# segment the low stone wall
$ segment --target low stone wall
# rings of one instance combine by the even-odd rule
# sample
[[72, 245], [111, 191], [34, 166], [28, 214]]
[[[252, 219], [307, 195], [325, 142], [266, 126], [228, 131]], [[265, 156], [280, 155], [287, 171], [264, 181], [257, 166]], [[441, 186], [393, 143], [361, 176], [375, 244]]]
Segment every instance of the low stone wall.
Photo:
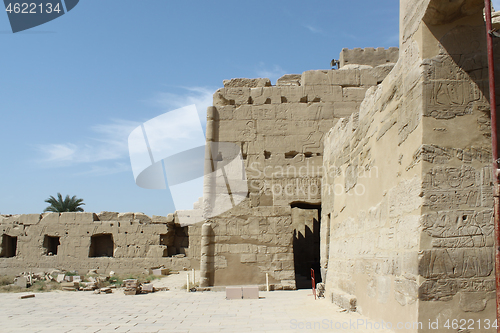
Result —
[[93, 213], [53, 213], [0, 216], [0, 274], [16, 274], [22, 271], [36, 271], [53, 269], [76, 270], [83, 274], [90, 269], [97, 269], [101, 274], [112, 270], [118, 273], [140, 273], [152, 267], [163, 266], [172, 270], [181, 270], [185, 268], [198, 268], [200, 228], [196, 226], [182, 227], [175, 222], [175, 215], [150, 217], [141, 213], [126, 213], [102, 212], [97, 214]]

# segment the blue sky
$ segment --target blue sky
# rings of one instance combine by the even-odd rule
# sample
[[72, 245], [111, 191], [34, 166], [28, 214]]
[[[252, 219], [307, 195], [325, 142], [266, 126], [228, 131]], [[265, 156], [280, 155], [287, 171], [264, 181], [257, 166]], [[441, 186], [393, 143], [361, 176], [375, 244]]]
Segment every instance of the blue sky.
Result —
[[269, 77], [274, 84], [281, 75], [315, 69], [328, 69], [331, 58], [337, 58], [342, 48], [398, 46], [399, 0], [364, 1], [298, 1], [294, 0], [255, 1], [82, 0], [72, 11], [55, 20], [24, 32], [12, 34], [6, 13], [0, 16], [0, 37], [2, 45], [2, 69], [0, 77], [0, 157], [0, 214], [40, 213], [47, 205], [43, 200], [59, 192], [84, 198], [86, 211], [143, 212], [150, 215], [165, 215], [175, 210], [168, 190], [146, 190], [135, 185], [127, 147], [127, 138], [131, 131], [142, 123], [168, 111], [195, 103], [202, 113], [210, 103], [213, 92], [222, 86], [222, 80], [238, 77]]

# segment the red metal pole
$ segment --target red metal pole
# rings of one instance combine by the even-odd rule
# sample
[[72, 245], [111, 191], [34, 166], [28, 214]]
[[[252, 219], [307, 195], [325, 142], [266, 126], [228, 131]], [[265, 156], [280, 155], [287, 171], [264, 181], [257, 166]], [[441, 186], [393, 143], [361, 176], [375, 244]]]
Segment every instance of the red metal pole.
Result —
[[311, 272], [312, 288], [315, 299], [315, 301], [317, 297], [316, 296], [316, 291], [315, 274], [314, 269], [311, 268]]
[[[487, 44], [489, 79], [490, 110], [491, 116], [491, 129], [492, 147], [493, 169], [493, 174], [494, 186], [493, 190], [494, 200], [494, 216], [495, 238], [495, 269], [496, 291], [496, 308], [497, 320], [500, 319], [500, 193], [499, 188], [498, 155], [497, 128], [496, 98], [495, 85], [494, 55], [492, 30], [491, 7], [491, 0], [485, 0], [485, 16], [486, 26]], [[500, 333], [500, 325], [496, 331]]]

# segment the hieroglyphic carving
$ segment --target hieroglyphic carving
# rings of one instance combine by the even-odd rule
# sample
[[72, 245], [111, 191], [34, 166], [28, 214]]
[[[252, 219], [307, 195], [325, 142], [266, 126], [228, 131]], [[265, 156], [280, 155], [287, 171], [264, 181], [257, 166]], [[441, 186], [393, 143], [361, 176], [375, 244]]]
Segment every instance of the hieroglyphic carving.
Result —
[[458, 291], [475, 292], [487, 292], [495, 290], [495, 281], [491, 279], [482, 280], [484, 279], [447, 279], [445, 280], [428, 280], [421, 284], [419, 291], [419, 299], [423, 301], [449, 301]]
[[444, 211], [423, 215], [422, 220], [423, 230], [429, 234], [432, 238], [432, 246], [435, 248], [450, 248], [493, 246], [493, 210], [476, 211], [470, 210], [458, 210], [456, 211]]
[[424, 110], [424, 116], [439, 119], [450, 119], [459, 116], [470, 114], [482, 107], [485, 101], [480, 102], [483, 96], [479, 88], [474, 82], [466, 81], [432, 81], [426, 83], [424, 91], [426, 95], [427, 106]]
[[471, 167], [463, 164], [461, 168], [451, 167], [437, 167], [430, 170], [424, 177], [423, 185], [424, 193], [424, 205], [433, 210], [443, 210], [454, 209], [462, 207], [489, 207], [492, 203], [492, 189], [490, 185], [483, 185], [488, 168], [478, 171]]
[[446, 164], [455, 158], [464, 163], [470, 163], [474, 161], [478, 161], [482, 163], [489, 163], [491, 160], [491, 151], [485, 148], [477, 147], [469, 147], [465, 149], [444, 147], [434, 145], [423, 144], [419, 148], [413, 155], [413, 159], [409, 166], [405, 170], [409, 170], [421, 161], [437, 164]]
[[490, 276], [494, 268], [494, 252], [492, 247], [485, 247], [483, 248], [454, 248], [426, 250], [422, 251], [419, 260], [419, 272], [423, 277], [431, 279], [444, 278], [459, 278], [486, 277]]

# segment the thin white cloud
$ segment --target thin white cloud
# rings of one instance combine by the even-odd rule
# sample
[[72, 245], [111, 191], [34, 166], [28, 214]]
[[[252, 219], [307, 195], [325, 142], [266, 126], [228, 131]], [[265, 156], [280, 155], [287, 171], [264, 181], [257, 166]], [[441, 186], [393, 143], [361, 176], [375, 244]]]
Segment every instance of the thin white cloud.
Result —
[[168, 92], [162, 92], [157, 94], [151, 101], [156, 105], [169, 110], [177, 109], [183, 107], [194, 104], [196, 106], [202, 127], [206, 128], [206, 111], [209, 106], [213, 105], [213, 94], [217, 90], [204, 87], [179, 87], [187, 92], [183, 94], [176, 94]]
[[128, 156], [127, 138], [131, 131], [141, 123], [125, 120], [114, 120], [108, 124], [99, 124], [92, 127], [91, 131], [95, 134], [85, 142], [77, 143], [63, 143], [39, 145], [37, 147], [42, 156], [41, 161], [48, 164], [69, 165], [84, 163], [93, 163], [103, 161], [115, 160]]
[[320, 34], [323, 33], [322, 29], [319, 28], [311, 25], [305, 25], [304, 23], [303, 27], [305, 27], [307, 29], [311, 32], [316, 34]]
[[[88, 139], [62, 143], [44, 144], [34, 146], [40, 156], [38, 161], [49, 167], [58, 167], [73, 166], [79, 164], [88, 164], [88, 170], [80, 174], [95, 174], [102, 175], [131, 170], [129, 156], [128, 137], [133, 130], [142, 124], [142, 122], [119, 119], [114, 119], [106, 124], [97, 124], [91, 127], [89, 131]], [[159, 106], [166, 112], [190, 105], [195, 104], [198, 112], [202, 127], [206, 127], [206, 108], [213, 104], [212, 98], [214, 90], [198, 87], [181, 87], [186, 93], [176, 94], [168, 92], [158, 93], [151, 101], [155, 106]], [[186, 131], [179, 131], [181, 126], [170, 128], [170, 134], [179, 137], [186, 135]], [[176, 123], [184, 123], [190, 119], [177, 119]]]
[[286, 74], [288, 73], [282, 68], [278, 65], [274, 65], [270, 68], [269, 68], [262, 62], [260, 62], [256, 70], [256, 74], [260, 77], [264, 78], [268, 78], [272, 81], [271, 82], [275, 83], [277, 79]]

